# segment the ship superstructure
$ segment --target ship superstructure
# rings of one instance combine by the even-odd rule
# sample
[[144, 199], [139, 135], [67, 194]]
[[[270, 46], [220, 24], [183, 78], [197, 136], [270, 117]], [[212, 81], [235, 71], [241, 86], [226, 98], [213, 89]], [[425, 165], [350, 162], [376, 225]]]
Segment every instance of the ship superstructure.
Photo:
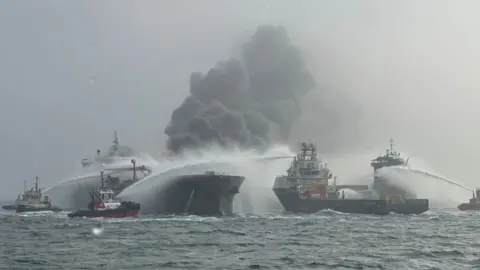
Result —
[[292, 160], [290, 167], [287, 171], [287, 175], [277, 177], [274, 186], [274, 190], [279, 191], [296, 190], [301, 198], [328, 198], [329, 193], [331, 197], [336, 191], [334, 185], [329, 191], [328, 189], [329, 179], [332, 179], [332, 173], [328, 167], [326, 162], [317, 159], [316, 147], [312, 144], [302, 143], [301, 152]]
[[128, 187], [134, 183], [144, 178], [152, 173], [152, 170], [148, 167], [143, 165], [137, 166], [135, 158], [130, 160], [131, 165], [125, 166], [108, 167], [101, 171], [102, 176], [100, 177], [105, 177], [105, 185], [109, 188], [114, 191], [115, 196]]
[[473, 195], [471, 199], [470, 199], [468, 203], [463, 203], [459, 205], [458, 206], [457, 208], [462, 211], [469, 210], [480, 210], [480, 188], [476, 188], [476, 189], [473, 193]]
[[16, 210], [18, 212], [42, 211], [60, 211], [61, 209], [52, 206], [51, 199], [47, 196], [43, 196], [41, 190], [42, 190], [39, 186], [39, 178], [37, 175], [34, 186], [29, 190], [25, 189], [24, 193], [18, 203]]
[[88, 209], [81, 209], [72, 213], [67, 214], [70, 217], [83, 217], [94, 218], [98, 217], [119, 218], [136, 216], [140, 209], [140, 204], [130, 201], [122, 201], [114, 199], [115, 193], [112, 189], [106, 187], [102, 171], [101, 178], [101, 187], [98, 189], [94, 189], [90, 192], [89, 192], [91, 199], [88, 205]]
[[82, 166], [85, 167], [95, 166], [95, 165], [99, 166], [111, 164], [119, 161], [126, 160], [127, 161], [135, 156], [135, 151], [131, 147], [124, 145], [119, 144], [118, 134], [116, 130], [114, 132], [114, 137], [110, 146], [107, 150], [105, 154], [102, 154], [102, 151], [98, 148], [96, 152], [96, 156], [92, 159], [84, 158], [81, 162]]
[[101, 170], [102, 177], [105, 177], [105, 186], [114, 191], [114, 195], [117, 195], [126, 188], [136, 182], [146, 177], [152, 173], [152, 169], [145, 165], [141, 165], [137, 164], [137, 159], [135, 156], [135, 152], [130, 146], [120, 145], [117, 131], [114, 131], [114, 137], [111, 145], [103, 156], [98, 148], [97, 155], [92, 159], [88, 159], [86, 158], [81, 161], [84, 168], [89, 168], [93, 167], [96, 169]]
[[405, 160], [401, 155], [401, 154], [394, 149], [394, 143], [393, 139], [390, 139], [390, 147], [386, 149], [385, 154], [379, 156], [371, 161], [371, 165], [374, 169], [374, 171], [384, 167], [397, 166], [406, 166], [408, 162], [408, 158]]
[[390, 141], [390, 147], [386, 149], [385, 154], [379, 156], [371, 161], [370, 165], [374, 170], [374, 176], [372, 188], [377, 195], [378, 195], [380, 199], [384, 199], [388, 196], [400, 196], [404, 198], [416, 198], [416, 195], [412, 192], [406, 190], [406, 189], [392, 183], [386, 178], [381, 176], [377, 171], [383, 168], [397, 166], [407, 166], [409, 158], [406, 159], [401, 156], [401, 154], [394, 149], [394, 142], [392, 138]]

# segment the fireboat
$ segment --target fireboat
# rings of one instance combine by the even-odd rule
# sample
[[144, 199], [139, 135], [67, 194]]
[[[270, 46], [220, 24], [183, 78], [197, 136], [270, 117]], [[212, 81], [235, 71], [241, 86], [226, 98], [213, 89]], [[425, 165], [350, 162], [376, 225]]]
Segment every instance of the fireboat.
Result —
[[34, 187], [29, 190], [27, 190], [25, 186], [24, 193], [21, 199], [18, 197], [16, 201], [17, 204], [15, 209], [17, 213], [29, 212], [48, 211], [59, 212], [63, 210], [58, 207], [52, 205], [51, 199], [47, 196], [43, 196], [42, 192], [42, 188], [39, 188], [39, 178], [37, 175]]
[[457, 208], [462, 211], [469, 210], [480, 210], [480, 198], [479, 200], [480, 194], [480, 188], [476, 188], [475, 193], [474, 191], [473, 196], [468, 203], [463, 203], [459, 205], [458, 206]]
[[425, 212], [429, 209], [429, 201], [426, 199], [405, 199], [394, 194], [388, 194], [385, 197], [377, 199], [360, 198], [356, 199], [345, 198], [345, 189], [349, 189], [361, 191], [368, 189], [368, 186], [350, 185], [343, 185], [341, 186], [336, 184], [336, 177], [333, 177], [333, 184], [328, 183], [332, 177], [332, 173], [328, 167], [326, 162], [318, 159], [316, 147], [313, 143], [304, 143], [301, 144], [301, 152], [294, 158], [286, 175], [277, 176], [274, 183], [273, 191], [286, 211], [293, 212], [313, 213], [321, 210], [328, 209], [344, 213], [365, 214], [386, 215], [392, 212], [399, 214], [419, 214]]
[[111, 189], [104, 187], [104, 181], [103, 170], [101, 173], [101, 189], [93, 189], [90, 193], [91, 200], [88, 205], [88, 209], [79, 209], [78, 211], [68, 214], [69, 217], [80, 217], [95, 218], [99, 217], [112, 218], [120, 218], [136, 216], [140, 209], [140, 204], [135, 202], [127, 201], [122, 201], [114, 199], [115, 192]]
[[380, 199], [384, 199], [387, 197], [392, 195], [410, 199], [416, 199], [416, 195], [412, 192], [404, 189], [392, 184], [386, 178], [379, 175], [377, 171], [380, 169], [387, 167], [400, 166], [407, 166], [409, 158], [405, 159], [394, 148], [394, 143], [393, 139], [390, 139], [390, 147], [386, 151], [384, 155], [381, 155], [371, 161], [370, 165], [374, 170], [374, 176], [372, 188], [378, 195]]

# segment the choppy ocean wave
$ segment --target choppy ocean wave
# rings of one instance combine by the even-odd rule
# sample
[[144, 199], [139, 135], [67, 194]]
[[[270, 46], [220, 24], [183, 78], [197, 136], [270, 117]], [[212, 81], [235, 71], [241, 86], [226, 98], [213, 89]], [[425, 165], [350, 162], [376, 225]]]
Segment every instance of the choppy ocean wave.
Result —
[[122, 219], [68, 219], [65, 213], [16, 214], [8, 212], [0, 212], [0, 238], [3, 244], [0, 248], [0, 267], [7, 269], [246, 269], [450, 269], [472, 269], [480, 266], [480, 242], [475, 236], [480, 226], [480, 213], [451, 210], [431, 210], [423, 214], [414, 216], [392, 215], [384, 216], [356, 215], [325, 211], [310, 215], [298, 215], [281, 213], [264, 215], [240, 215], [222, 218], [190, 216], [144, 216]]

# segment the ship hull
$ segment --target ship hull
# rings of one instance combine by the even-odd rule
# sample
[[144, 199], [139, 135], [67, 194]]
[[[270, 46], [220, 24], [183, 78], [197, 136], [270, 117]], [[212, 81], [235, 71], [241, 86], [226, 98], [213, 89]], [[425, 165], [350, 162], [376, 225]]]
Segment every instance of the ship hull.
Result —
[[372, 199], [301, 199], [297, 192], [285, 192], [277, 190], [273, 190], [286, 211], [301, 213], [314, 213], [319, 211], [328, 209], [340, 212], [347, 213], [363, 214], [386, 215], [390, 213], [407, 214], [420, 214], [429, 210], [429, 205], [428, 200], [418, 199], [407, 199], [402, 203], [391, 203], [386, 200]]
[[137, 216], [140, 209], [140, 204], [134, 204], [129, 205], [128, 207], [121, 207], [114, 209], [97, 210], [87, 209], [83, 210], [83, 209], [68, 214], [69, 217], [79, 217], [96, 218], [100, 217], [109, 218], [119, 218], [132, 217]]
[[4, 205], [3, 204], [2, 209], [7, 210], [16, 210], [17, 206], [18, 205]]
[[459, 205], [458, 206], [457, 208], [462, 211], [474, 210], [476, 211], [480, 210], [480, 204], [473, 204], [467, 203], [463, 203]]
[[39, 207], [37, 206], [21, 205], [21, 204], [16, 207], [16, 211], [17, 213], [32, 212], [36, 212], [47, 211], [58, 212], [62, 211], [62, 209], [57, 207], [52, 206], [48, 207], [50, 206]]
[[231, 215], [233, 212], [233, 198], [239, 191], [240, 187], [244, 181], [244, 177], [239, 176], [203, 174], [201, 175], [188, 175], [179, 177], [174, 179], [164, 187], [155, 203], [155, 208], [157, 214], [181, 214], [207, 216], [216, 216]]

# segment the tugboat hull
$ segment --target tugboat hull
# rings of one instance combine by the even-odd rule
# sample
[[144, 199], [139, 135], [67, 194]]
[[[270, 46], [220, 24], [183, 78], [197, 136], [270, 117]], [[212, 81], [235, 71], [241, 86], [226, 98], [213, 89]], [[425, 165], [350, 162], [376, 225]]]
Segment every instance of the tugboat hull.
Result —
[[114, 209], [97, 210], [93, 209], [94, 210], [88, 209], [82, 209], [72, 213], [67, 214], [70, 217], [79, 217], [96, 218], [100, 217], [109, 218], [120, 218], [137, 216], [140, 209], [140, 204], [132, 203], [127, 207], [121, 207]]
[[467, 203], [463, 203], [459, 205], [458, 206], [457, 208], [461, 211], [476, 210], [478, 210], [476, 211], [480, 210], [480, 204], [473, 204]]
[[301, 213], [314, 213], [319, 211], [328, 209], [340, 212], [347, 213], [363, 214], [386, 215], [390, 213], [405, 214], [420, 214], [429, 210], [429, 203], [427, 199], [409, 199], [405, 200], [401, 203], [393, 203], [386, 200], [370, 199], [302, 199], [295, 193], [283, 192], [276, 190], [275, 193], [286, 211]]
[[2, 209], [7, 210], [15, 210], [17, 209], [17, 205], [4, 205], [3, 204]]
[[62, 209], [57, 207], [47, 207], [49, 206], [42, 207], [26, 205], [19, 205], [16, 207], [16, 211], [17, 213], [32, 212], [36, 212], [47, 211], [58, 212], [62, 211]]

